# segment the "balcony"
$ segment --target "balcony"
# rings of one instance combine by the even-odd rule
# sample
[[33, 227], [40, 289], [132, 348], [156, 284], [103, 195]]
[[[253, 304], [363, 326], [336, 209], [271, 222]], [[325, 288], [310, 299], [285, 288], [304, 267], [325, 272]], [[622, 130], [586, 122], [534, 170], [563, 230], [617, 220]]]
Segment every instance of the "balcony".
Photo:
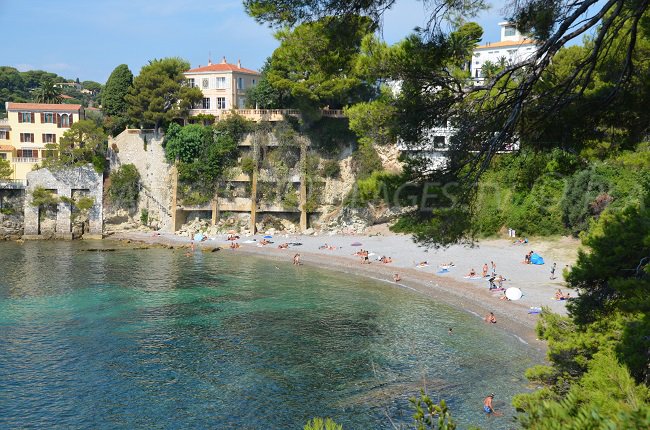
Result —
[[32, 164], [40, 162], [43, 158], [25, 157], [16, 157], [11, 160], [11, 161], [15, 163], [32, 163]]
[[17, 179], [0, 179], [0, 189], [25, 189], [27, 186], [27, 180]]

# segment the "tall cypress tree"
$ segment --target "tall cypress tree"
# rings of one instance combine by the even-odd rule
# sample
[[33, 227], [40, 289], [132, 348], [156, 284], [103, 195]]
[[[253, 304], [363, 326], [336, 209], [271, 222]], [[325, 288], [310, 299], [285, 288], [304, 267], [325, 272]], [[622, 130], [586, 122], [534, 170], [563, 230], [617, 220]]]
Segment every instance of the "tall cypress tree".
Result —
[[107, 81], [102, 93], [102, 108], [105, 115], [110, 116], [126, 116], [127, 104], [124, 98], [128, 92], [133, 80], [133, 75], [126, 64], [121, 64], [114, 69]]

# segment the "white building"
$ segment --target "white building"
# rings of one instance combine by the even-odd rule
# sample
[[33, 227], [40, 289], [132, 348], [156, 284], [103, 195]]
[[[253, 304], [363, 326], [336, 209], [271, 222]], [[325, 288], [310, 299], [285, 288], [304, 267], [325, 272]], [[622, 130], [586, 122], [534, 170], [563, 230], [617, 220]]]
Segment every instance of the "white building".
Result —
[[523, 61], [529, 58], [535, 54], [537, 50], [537, 46], [533, 40], [526, 38], [518, 31], [514, 25], [508, 22], [502, 22], [498, 24], [501, 28], [501, 36], [499, 42], [489, 42], [474, 49], [470, 69], [472, 77], [475, 83], [481, 83], [484, 79], [483, 69], [484, 64], [488, 61], [496, 65], [502, 65], [515, 64]]

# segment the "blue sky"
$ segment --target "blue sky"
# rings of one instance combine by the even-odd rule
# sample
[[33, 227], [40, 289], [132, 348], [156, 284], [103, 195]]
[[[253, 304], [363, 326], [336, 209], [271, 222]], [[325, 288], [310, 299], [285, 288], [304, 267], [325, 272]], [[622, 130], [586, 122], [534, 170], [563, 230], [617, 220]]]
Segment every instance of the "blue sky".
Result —
[[[215, 62], [226, 56], [228, 62], [235, 63], [240, 58], [243, 67], [259, 69], [278, 44], [270, 28], [258, 24], [244, 12], [241, 0], [0, 0], [0, 26], [4, 40], [0, 65], [14, 66], [20, 70], [39, 69], [57, 73], [67, 78], [105, 82], [113, 69], [119, 64], [126, 63], [135, 75], [151, 59], [172, 56], [179, 56], [189, 61], [193, 67], [206, 64], [210, 53]], [[398, 41], [419, 25], [423, 25], [424, 10], [421, 0], [398, 0], [395, 7], [384, 18], [383, 37], [389, 44]], [[496, 0], [492, 9], [476, 19], [485, 29], [484, 41], [497, 41], [499, 36], [497, 23], [502, 20], [501, 8], [504, 0]]]

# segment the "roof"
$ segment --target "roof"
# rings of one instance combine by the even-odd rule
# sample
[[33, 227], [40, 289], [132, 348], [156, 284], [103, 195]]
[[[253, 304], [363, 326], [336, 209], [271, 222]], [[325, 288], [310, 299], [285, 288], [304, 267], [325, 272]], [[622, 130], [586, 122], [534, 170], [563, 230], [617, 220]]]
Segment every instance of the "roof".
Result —
[[490, 43], [476, 47], [475, 50], [482, 49], [490, 49], [508, 47], [517, 47], [527, 45], [534, 45], [536, 41], [529, 39], [525, 39], [518, 41], [503, 41]]
[[254, 70], [250, 69], [243, 68], [236, 65], [225, 63], [220, 63], [218, 64], [212, 64], [188, 70], [188, 71], [184, 73], [198, 73], [221, 72], [233, 72], [260, 75], [260, 73]]
[[33, 103], [19, 103], [7, 102], [7, 111], [20, 111], [24, 110], [35, 111], [64, 111], [62, 112], [79, 111], [83, 107], [79, 104], [55, 104]]
[[7, 151], [14, 151], [15, 149], [15, 147], [11, 145], [0, 145], [0, 151], [6, 152]]

